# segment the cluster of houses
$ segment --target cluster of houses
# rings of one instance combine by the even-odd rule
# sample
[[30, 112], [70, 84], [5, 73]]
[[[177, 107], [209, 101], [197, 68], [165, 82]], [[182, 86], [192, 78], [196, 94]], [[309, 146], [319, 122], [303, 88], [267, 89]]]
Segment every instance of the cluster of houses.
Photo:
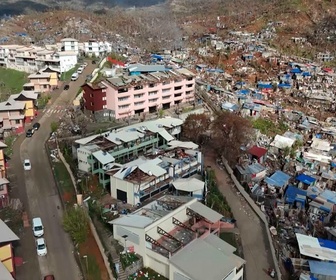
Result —
[[143, 122], [107, 132], [75, 140], [73, 146], [73, 153], [77, 159], [79, 171], [85, 174], [93, 174], [97, 176], [100, 184], [108, 190], [113, 198], [133, 206], [136, 210], [131, 213], [122, 213], [120, 217], [109, 222], [113, 227], [114, 238], [120, 242], [125, 248], [125, 252], [133, 252], [140, 256], [145, 267], [150, 267], [160, 274], [170, 279], [242, 279], [245, 261], [233, 253], [237, 250], [219, 237], [222, 228], [233, 228], [234, 224], [229, 222], [220, 214], [205, 206], [202, 202], [206, 193], [206, 183], [202, 180], [203, 162], [203, 155], [196, 143], [180, 141], [181, 128], [183, 121], [177, 118], [167, 117], [159, 119]]

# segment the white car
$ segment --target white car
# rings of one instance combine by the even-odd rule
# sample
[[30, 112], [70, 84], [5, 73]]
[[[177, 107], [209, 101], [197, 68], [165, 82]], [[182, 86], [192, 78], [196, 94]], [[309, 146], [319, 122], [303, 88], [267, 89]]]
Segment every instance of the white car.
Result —
[[77, 73], [80, 74], [85, 70], [81, 67], [80, 66], [77, 70]]
[[25, 172], [26, 171], [32, 170], [31, 169], [31, 164], [29, 159], [25, 159], [23, 164]]
[[43, 256], [47, 255], [47, 249], [46, 245], [45, 240], [44, 238], [39, 238], [37, 239], [36, 240], [36, 245], [37, 255], [39, 256]]
[[41, 218], [39, 217], [37, 217], [32, 219], [32, 227], [33, 233], [35, 237], [40, 237], [44, 235], [44, 229]]

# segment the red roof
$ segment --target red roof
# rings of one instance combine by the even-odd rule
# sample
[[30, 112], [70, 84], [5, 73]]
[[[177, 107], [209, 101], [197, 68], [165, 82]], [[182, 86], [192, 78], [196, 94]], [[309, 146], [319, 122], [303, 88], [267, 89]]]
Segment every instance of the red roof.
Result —
[[123, 67], [126, 65], [122, 62], [117, 60], [110, 57], [107, 57], [107, 59], [111, 64], [118, 65]]
[[248, 151], [248, 153], [252, 155], [258, 157], [256, 158], [261, 158], [263, 156], [267, 153], [267, 149], [260, 147], [259, 147], [255, 145], [256, 146], [251, 147]]

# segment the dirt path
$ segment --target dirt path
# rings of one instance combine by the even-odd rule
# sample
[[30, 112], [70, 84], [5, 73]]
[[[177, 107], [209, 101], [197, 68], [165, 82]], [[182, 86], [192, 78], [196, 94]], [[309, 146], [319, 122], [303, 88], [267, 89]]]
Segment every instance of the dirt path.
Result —
[[218, 184], [220, 190], [226, 198], [232, 210], [234, 217], [237, 221], [237, 226], [240, 232], [242, 242], [244, 257], [247, 263], [245, 268], [247, 280], [268, 280], [271, 278], [264, 272], [271, 266], [268, 260], [271, 260], [271, 254], [267, 244], [266, 235], [264, 232], [264, 227], [262, 223], [241, 195], [240, 196], [226, 172], [217, 166], [216, 161], [216, 155], [213, 151], [207, 150], [204, 152], [205, 160], [205, 166], [211, 166], [216, 173]]

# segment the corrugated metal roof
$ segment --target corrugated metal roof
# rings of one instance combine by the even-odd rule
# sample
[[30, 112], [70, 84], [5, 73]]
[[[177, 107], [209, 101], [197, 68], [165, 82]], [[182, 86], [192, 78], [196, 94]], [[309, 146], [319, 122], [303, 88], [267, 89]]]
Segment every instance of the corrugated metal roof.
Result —
[[0, 218], [0, 243], [5, 242], [9, 242], [19, 240], [19, 237], [3, 222]]
[[146, 216], [137, 215], [133, 214], [125, 216], [116, 219], [108, 223], [115, 225], [119, 225], [132, 227], [139, 228], [145, 228], [149, 225], [154, 222], [154, 220]]
[[204, 182], [195, 178], [179, 178], [172, 183], [175, 188], [176, 189], [181, 191], [192, 192], [204, 189]]
[[110, 163], [114, 162], [115, 160], [115, 159], [112, 155], [105, 151], [100, 150], [98, 151], [97, 151], [92, 154], [100, 163], [104, 165]]
[[166, 130], [163, 130], [159, 131], [159, 133], [165, 140], [169, 142], [170, 141], [174, 140], [174, 137], [169, 134]]
[[[171, 263], [191, 279], [196, 280], [202, 280], [206, 279], [217, 280], [222, 280], [233, 270], [242, 266], [245, 262], [244, 260], [233, 254], [227, 245], [220, 245], [227, 242], [221, 240], [217, 237], [210, 237], [218, 239], [215, 243], [211, 240], [207, 241], [208, 237], [204, 239], [196, 239], [190, 243], [177, 253], [170, 258]], [[229, 250], [222, 250], [222, 248], [226, 248], [227, 246]]]
[[222, 215], [208, 207], [201, 203], [196, 201], [188, 207], [191, 209], [191, 210], [198, 214], [212, 223], [215, 223], [219, 221], [222, 217]]

